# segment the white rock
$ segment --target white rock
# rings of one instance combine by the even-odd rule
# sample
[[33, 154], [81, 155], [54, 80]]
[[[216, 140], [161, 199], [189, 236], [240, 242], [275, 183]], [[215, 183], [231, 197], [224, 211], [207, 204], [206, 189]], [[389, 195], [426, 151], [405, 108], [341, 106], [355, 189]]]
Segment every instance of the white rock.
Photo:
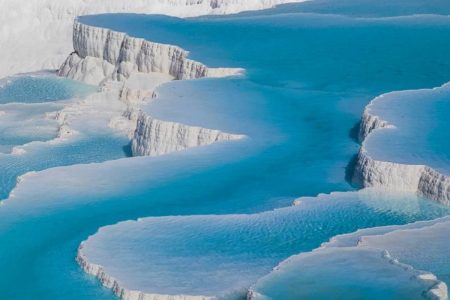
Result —
[[244, 135], [225, 133], [217, 130], [185, 125], [180, 123], [158, 120], [146, 115], [145, 113], [141, 113], [137, 121], [137, 126], [132, 143], [132, 152], [134, 156], [154, 156], [161, 155], [194, 147], [209, 145], [215, 142], [223, 141], [238, 140], [244, 138]]
[[154, 94], [157, 87], [161, 85], [174, 79], [174, 77], [168, 74], [158, 73], [135, 73], [128, 78], [124, 84], [120, 94], [121, 100], [131, 102], [139, 102], [147, 98], [151, 98]]
[[111, 276], [104, 270], [102, 266], [89, 262], [83, 252], [83, 242], [79, 248], [77, 254], [76, 260], [86, 273], [90, 274], [97, 277], [102, 284], [104, 286], [113, 290], [114, 293], [119, 297], [124, 300], [211, 300], [215, 298], [204, 296], [178, 295], [170, 295], [156, 294], [146, 293], [139, 291], [131, 290], [124, 288], [118, 280]]
[[[187, 58], [188, 52], [176, 46], [156, 43], [142, 39], [130, 37], [123, 33], [112, 31], [108, 29], [89, 26], [75, 21], [73, 33], [74, 52], [70, 54], [59, 70], [58, 75], [72, 79], [79, 80], [103, 86], [103, 89], [119, 89], [119, 97], [128, 104], [126, 111], [119, 116], [111, 118], [108, 126], [126, 132], [129, 136], [133, 131], [132, 150], [134, 156], [157, 156], [194, 147], [207, 145], [220, 141], [242, 139], [243, 135], [225, 133], [217, 130], [185, 125], [180, 123], [157, 120], [143, 113], [138, 116], [138, 101], [153, 95], [157, 86], [174, 79], [182, 80], [206, 77], [220, 77], [241, 74], [243, 69], [229, 68], [208, 68], [203, 64]], [[124, 83], [119, 85], [112, 83], [115, 81]]]
[[107, 79], [118, 81], [123, 81], [130, 78], [134, 74], [157, 73], [166, 74], [180, 80], [207, 77], [220, 77], [240, 74], [243, 70], [230, 68], [209, 69], [203, 64], [187, 58], [188, 52], [176, 46], [151, 42], [143, 39], [131, 37], [123, 33], [112, 31], [108, 29], [90, 26], [75, 21], [73, 29], [73, 44], [75, 52], [70, 55], [59, 69], [58, 75], [72, 79], [78, 80], [97, 85]]
[[74, 19], [78, 16], [102, 13], [146, 13], [163, 14], [182, 17], [189, 17], [210, 14], [224, 14], [235, 13], [246, 10], [257, 10], [271, 7], [278, 4], [303, 1], [301, 0], [145, 0], [123, 1], [97, 0], [84, 1], [76, 0], [29, 0], [25, 1], [9, 0], [2, 0], [0, 14], [0, 45], [2, 45], [2, 52], [0, 56], [0, 78], [17, 73], [36, 71], [44, 69], [57, 69], [62, 63], [72, 48], [71, 32]]
[[[417, 192], [418, 194], [448, 205], [450, 204], [450, 178], [447, 176], [428, 166], [420, 164], [415, 165], [384, 161], [377, 160], [371, 157], [365, 146], [366, 142], [370, 138], [372, 134], [382, 134], [388, 130], [397, 130], [395, 124], [391, 124], [384, 120], [382, 116], [376, 115], [372, 112], [374, 106], [380, 101], [388, 101], [397, 97], [407, 97], [412, 91], [406, 91], [404, 92], [394, 92], [383, 95], [374, 99], [366, 108], [362, 118], [359, 136], [362, 141], [362, 146], [359, 153], [353, 177], [353, 181], [361, 184], [365, 187], [379, 187], [383, 188]], [[429, 90], [421, 90], [433, 93], [442, 89], [449, 89], [449, 84]]]

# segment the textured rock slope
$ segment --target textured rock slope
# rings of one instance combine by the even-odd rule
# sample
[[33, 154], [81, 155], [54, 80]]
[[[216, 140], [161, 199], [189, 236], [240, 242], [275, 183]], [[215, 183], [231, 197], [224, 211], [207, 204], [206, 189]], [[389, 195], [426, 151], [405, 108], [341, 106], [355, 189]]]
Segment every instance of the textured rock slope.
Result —
[[[402, 92], [395, 92], [383, 95], [374, 99], [366, 108], [363, 114], [359, 137], [362, 142], [362, 146], [358, 155], [357, 163], [353, 179], [365, 187], [378, 187], [416, 192], [421, 195], [448, 205], [450, 204], [450, 179], [449, 177], [426, 165], [416, 165], [376, 160], [372, 158], [366, 148], [366, 140], [370, 138], [370, 135], [376, 131], [385, 130], [396, 130], [395, 124], [390, 124], [384, 120], [382, 115], [374, 115], [372, 111], [374, 106], [376, 106], [378, 101], [388, 101], [396, 97], [408, 97], [408, 93], [411, 93], [415, 91], [406, 91]], [[431, 90], [425, 90], [430, 92], [441, 91], [449, 88], [449, 85], [445, 85]], [[382, 132], [377, 133], [382, 135]]]
[[152, 13], [183, 17], [189, 17], [210, 14], [226, 14], [249, 10], [256, 10], [271, 7], [278, 4], [293, 2], [299, 2], [299, 0], [140, 0], [126, 1], [94, 0], [29, 0], [25, 1], [9, 0], [2, 0], [0, 14], [0, 45], [9, 45], [4, 47], [0, 56], [0, 78], [17, 73], [35, 71], [43, 69], [57, 69], [72, 49], [71, 33], [73, 22], [77, 16], [103, 13]]

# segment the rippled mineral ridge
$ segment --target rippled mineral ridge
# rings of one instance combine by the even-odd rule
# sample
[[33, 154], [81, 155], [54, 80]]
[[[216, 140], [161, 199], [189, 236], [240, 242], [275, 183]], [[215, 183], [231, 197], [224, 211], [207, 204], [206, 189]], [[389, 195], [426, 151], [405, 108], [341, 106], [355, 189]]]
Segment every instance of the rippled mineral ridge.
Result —
[[[211, 80], [214, 84], [209, 85], [207, 80], [193, 81], [189, 88], [196, 87], [196, 93], [183, 94], [171, 100], [181, 105], [173, 112], [160, 110], [161, 116], [188, 119], [194, 108], [202, 106], [204, 114], [232, 111], [235, 123], [227, 125], [242, 130], [250, 136], [247, 141], [231, 145], [219, 145], [164, 157], [123, 159], [96, 165], [81, 165], [50, 170], [28, 176], [0, 210], [1, 224], [0, 266], [3, 272], [0, 288], [3, 297], [46, 299], [109, 299], [113, 295], [99, 287], [98, 283], [80, 270], [74, 260], [78, 244], [101, 226], [139, 217], [161, 215], [256, 212], [287, 205], [298, 196], [352, 189], [345, 181], [345, 168], [359, 147], [351, 136], [351, 131], [368, 101], [376, 95], [393, 90], [436, 86], [448, 81], [450, 25], [445, 17], [428, 16], [394, 19], [357, 19], [329, 16], [293, 14], [280, 16], [181, 20], [160, 17], [107, 15], [81, 19], [91, 25], [104, 26], [156, 41], [177, 44], [191, 51], [192, 57], [209, 65], [242, 67], [248, 70], [244, 79]], [[394, 218], [388, 223], [400, 223], [436, 217], [447, 212], [441, 207], [437, 214], [428, 209], [412, 218]], [[284, 256], [312, 249], [336, 233], [329, 231], [306, 248], [292, 247]], [[189, 121], [195, 125], [202, 125], [202, 118]], [[350, 231], [361, 226], [357, 217]], [[27, 290], [23, 289], [25, 269], [27, 272]], [[265, 123], [261, 128], [252, 124]], [[342, 224], [341, 218], [332, 220]]]

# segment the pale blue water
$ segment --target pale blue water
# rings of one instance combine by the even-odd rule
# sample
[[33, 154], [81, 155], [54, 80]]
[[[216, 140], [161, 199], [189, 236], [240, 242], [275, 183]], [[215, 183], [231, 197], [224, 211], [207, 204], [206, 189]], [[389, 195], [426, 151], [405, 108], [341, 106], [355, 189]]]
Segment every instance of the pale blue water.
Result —
[[[439, 222], [431, 226], [424, 226], [417, 229], [410, 229], [406, 228], [383, 235], [379, 236], [370, 236], [364, 239], [364, 245], [376, 248], [382, 248], [387, 250], [393, 256], [397, 258], [404, 263], [412, 265], [416, 268], [426, 270], [433, 273], [441, 280], [447, 283], [450, 282], [450, 263], [447, 257], [447, 252], [445, 249], [447, 245], [447, 239], [449, 232], [449, 227], [448, 220], [444, 220], [448, 222]], [[425, 251], [428, 255], [422, 255]]]
[[[157, 41], [177, 44], [191, 51], [192, 57], [214, 66], [233, 66], [247, 68], [247, 78], [201, 81], [191, 83], [212, 97], [197, 100], [197, 105], [206, 104], [218, 94], [229, 96], [217, 98], [219, 109], [206, 107], [205, 112], [222, 111], [223, 116], [227, 116], [226, 108], [243, 107], [245, 113], [234, 115], [235, 128], [254, 134], [246, 142], [189, 152], [158, 159], [138, 158], [91, 166], [62, 169], [46, 175], [44, 179], [34, 176], [29, 187], [0, 209], [0, 268], [3, 274], [0, 283], [1, 296], [19, 299], [112, 299], [111, 293], [99, 287], [98, 282], [81, 271], [73, 260], [79, 243], [102, 226], [143, 216], [242, 213], [251, 213], [287, 205], [297, 196], [353, 189], [345, 180], [347, 166], [359, 148], [352, 136], [364, 105], [376, 95], [392, 90], [437, 86], [450, 79], [450, 23], [445, 18], [427, 17], [398, 20], [362, 20], [329, 16], [293, 14], [263, 17], [207, 18], [182, 21], [172, 18], [129, 15], [110, 15], [82, 18], [83, 22], [105, 26]], [[328, 219], [317, 218], [324, 223], [320, 236], [312, 237], [311, 243], [293, 243], [285, 252], [263, 265], [268, 270], [277, 260], [298, 252], [310, 250], [334, 234], [377, 224], [398, 224], [437, 217], [448, 213], [447, 209], [425, 201], [420, 207], [432, 206], [417, 213], [402, 211], [392, 215], [377, 210], [367, 224], [356, 212], [349, 223], [344, 209]], [[268, 139], [251, 124], [264, 124], [270, 134]], [[256, 258], [260, 255], [259, 248], [248, 248]], [[192, 102], [196, 95], [190, 94], [186, 106]], [[228, 240], [218, 235], [222, 241], [217, 248]], [[311, 228], [313, 233], [317, 229], [313, 223]], [[21, 288], [26, 280], [27, 289]], [[252, 113], [252, 106], [259, 114]]]
[[0, 153], [10, 153], [14, 146], [22, 145], [34, 141], [44, 141], [53, 139], [57, 134], [57, 121], [47, 118], [46, 119], [46, 114], [61, 110], [63, 105], [61, 103], [52, 102], [48, 103], [37, 103], [33, 104], [25, 103], [13, 103], [0, 105], [0, 109], [2, 112], [0, 118]]
[[350, 16], [375, 18], [378, 17], [387, 17], [404, 16], [418, 14], [450, 15], [450, 7], [448, 1], [444, 0], [431, 0], [427, 1], [415, 0], [394, 0], [396, 1], [382, 0], [377, 1], [369, 0], [315, 0], [313, 1], [307, 1], [300, 3], [282, 5], [271, 9], [255, 12], [246, 12], [239, 14], [243, 16], [249, 15], [261, 15], [287, 13], [296, 12], [309, 13], [332, 14]]
[[[53, 139], [57, 133], [57, 122], [45, 116], [49, 113], [54, 113], [62, 109], [64, 104], [61, 100], [67, 100], [71, 98], [82, 98], [96, 91], [96, 87], [84, 84], [76, 81], [60, 78], [51, 73], [33, 73], [4, 78], [0, 80], [0, 153], [10, 153], [14, 146], [22, 145], [34, 141], [47, 141]], [[5, 193], [0, 193], [3, 198]]]
[[[343, 193], [315, 198], [303, 199], [301, 205], [252, 215], [226, 215], [146, 218], [137, 222], [126, 222], [104, 228], [84, 245], [83, 252], [91, 262], [105, 266], [106, 272], [118, 280], [129, 289], [146, 291], [150, 293], [204, 295], [214, 296], [245, 295], [247, 288], [272, 270], [273, 266], [293, 254], [320, 246], [320, 241], [326, 240], [339, 233], [356, 231], [359, 227], [368, 227], [379, 226], [398, 222], [402, 223], [447, 213], [448, 209], [409, 194], [391, 194], [373, 190], [367, 190], [357, 193]], [[315, 286], [313, 291], [299, 287], [300, 291], [310, 297], [300, 297], [292, 293], [290, 299], [307, 299], [316, 294], [319, 299], [328, 299], [333, 294], [323, 291], [320, 297]], [[308, 274], [310, 281], [324, 282], [316, 272], [313, 277], [309, 269]], [[340, 282], [343, 290], [350, 294], [350, 289]], [[354, 270], [352, 275], [355, 279], [362, 274]], [[390, 282], [391, 286], [399, 288], [400, 282]], [[324, 270], [326, 266], [317, 265], [317, 272]], [[272, 299], [287, 299], [285, 294]], [[368, 282], [373, 282], [376, 278], [371, 276]], [[378, 278], [387, 274], [377, 273]], [[409, 289], [408, 282], [402, 282]], [[288, 284], [293, 279], [287, 279]]]
[[[242, 67], [247, 70], [248, 79], [259, 84], [301, 94], [305, 90], [318, 90], [322, 92], [339, 92], [342, 98], [348, 97], [349, 92], [360, 97], [360, 100], [345, 104], [350, 108], [367, 103], [363, 93], [376, 93], [417, 86], [424, 87], [433, 87], [447, 81], [448, 62], [445, 51], [450, 47], [445, 37], [449, 25], [446, 17], [425, 16], [401, 20], [393, 19], [354, 19], [346, 17], [309, 14], [297, 14], [271, 15], [264, 17], [230, 18], [209, 18], [185, 20], [160, 16], [130, 15], [102, 15], [94, 17], [82, 17], [80, 21], [96, 26], [102, 26], [159, 42], [178, 45], [192, 52], [190, 58], [200, 60], [210, 66], [225, 66]], [[427, 36], [426, 43], [417, 36]]]
[[387, 95], [373, 104], [371, 109], [372, 113], [379, 116], [391, 124], [395, 125], [397, 129], [380, 131], [369, 138], [365, 144], [368, 152], [374, 159], [409, 164], [425, 164], [445, 174], [450, 174], [450, 140], [448, 116], [450, 109], [450, 85], [429, 90], [409, 91]]
[[[315, 251], [291, 257], [288, 263], [284, 263], [279, 270], [261, 278], [254, 286], [253, 290], [262, 295], [274, 299], [295, 299], [314, 298], [323, 299], [334, 298], [357, 299], [424, 299], [424, 292], [430, 289], [435, 283], [413, 280], [418, 273], [431, 272], [440, 280], [448, 283], [450, 279], [449, 273], [450, 267], [447, 250], [449, 229], [448, 216], [430, 221], [413, 223], [407, 225], [379, 227], [361, 230], [349, 235], [338, 237], [319, 251]], [[394, 258], [402, 264], [407, 264], [415, 269], [399, 267], [383, 258], [383, 250], [388, 251], [390, 258]], [[255, 299], [266, 299], [261, 296]]]
[[59, 78], [53, 75], [47, 74], [35, 74], [4, 78], [0, 80], [0, 104], [15, 102], [26, 103], [31, 103], [46, 102], [86, 96], [96, 90], [96, 87], [90, 86], [76, 81]]
[[127, 149], [129, 142], [127, 137], [109, 132], [104, 133], [100, 132], [94, 135], [82, 134], [71, 141], [53, 144], [38, 143], [26, 149], [26, 153], [21, 155], [10, 154], [13, 146], [20, 146], [32, 142], [44, 142], [56, 138], [58, 127], [58, 123], [45, 115], [49, 113], [55, 113], [63, 108], [66, 100], [73, 98], [83, 98], [95, 92], [98, 88], [75, 81], [64, 79], [51, 74], [38, 74], [10, 77], [0, 80], [0, 111], [4, 112], [0, 116], [0, 166], [1, 171], [0, 180], [0, 199], [5, 199], [16, 184], [16, 177], [30, 171], [39, 171], [53, 167], [83, 163], [97, 162], [120, 158], [130, 155]]
[[283, 266], [282, 270], [274, 272], [258, 281], [254, 288], [257, 295], [254, 300], [273, 299], [284, 299], [288, 300], [303, 299], [342, 299], [357, 300], [361, 299], [374, 300], [380, 299], [393, 300], [414, 300], [425, 299], [424, 294], [432, 287], [433, 283], [422, 282], [414, 279], [417, 274], [414, 270], [406, 270], [401, 266], [396, 265], [383, 258], [383, 251], [375, 249], [345, 248], [332, 248], [304, 254], [303, 257], [294, 257], [291, 263]]
[[128, 139], [122, 135], [110, 133], [110, 134], [102, 134], [86, 136], [56, 145], [44, 145], [35, 147], [33, 150], [21, 155], [0, 154], [0, 165], [2, 172], [0, 179], [0, 199], [5, 199], [10, 191], [16, 184], [16, 177], [30, 171], [38, 171], [58, 166], [64, 166], [83, 163], [93, 163], [122, 158], [130, 155]]

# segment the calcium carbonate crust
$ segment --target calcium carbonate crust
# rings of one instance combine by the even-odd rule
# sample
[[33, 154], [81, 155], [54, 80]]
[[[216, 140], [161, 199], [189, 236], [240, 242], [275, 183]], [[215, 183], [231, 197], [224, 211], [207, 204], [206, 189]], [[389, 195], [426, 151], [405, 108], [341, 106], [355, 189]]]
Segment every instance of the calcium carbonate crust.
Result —
[[304, 1], [302, 0], [144, 0], [122, 1], [100, 0], [29, 0], [25, 1], [9, 0], [3, 0], [1, 4], [0, 17], [0, 44], [5, 45], [0, 60], [0, 78], [19, 73], [38, 71], [44, 69], [57, 69], [65, 59], [72, 48], [71, 33], [73, 22], [77, 16], [107, 13], [133, 13], [162, 14], [180, 17], [191, 17], [210, 14], [229, 14], [243, 11], [265, 9], [279, 4]]
[[424, 165], [416, 165], [402, 164], [393, 162], [381, 161], [373, 159], [365, 148], [365, 141], [374, 131], [387, 130], [395, 130], [395, 124], [390, 124], [381, 117], [373, 114], [371, 108], [379, 101], [390, 94], [386, 94], [373, 99], [369, 104], [364, 111], [361, 123], [359, 137], [362, 142], [361, 148], [358, 154], [358, 158], [353, 177], [354, 182], [361, 184], [365, 187], [376, 187], [415, 192], [420, 195], [450, 206], [450, 178], [440, 173], [431, 167]]
[[[93, 80], [100, 85], [110, 81], [125, 81], [136, 73], [149, 73], [158, 72], [170, 75], [175, 79], [193, 79], [209, 76], [214, 73], [200, 63], [187, 59], [187, 52], [176, 46], [164, 45], [130, 37], [125, 34], [88, 26], [75, 21], [74, 28], [74, 45], [75, 51], [66, 61], [60, 71], [61, 75], [75, 79], [87, 81]], [[220, 141], [242, 139], [243, 135], [230, 134], [219, 131], [159, 120], [140, 112], [130, 111], [126, 112], [138, 121], [132, 142], [132, 155], [142, 155], [155, 156]], [[431, 186], [427, 182], [439, 177], [434, 170], [425, 166], [411, 166], [373, 160], [367, 155], [363, 144], [359, 156], [355, 180], [359, 175], [365, 186], [378, 186], [414, 191], [423, 185]], [[102, 266], [89, 262], [83, 251], [83, 242], [77, 254], [77, 261], [87, 273], [94, 275], [107, 287], [111, 288], [121, 299], [211, 299], [203, 296], [146, 294], [140, 291], [130, 291], [109, 275]], [[427, 299], [445, 299], [447, 294], [447, 286], [430, 273], [416, 270], [391, 258], [388, 252], [382, 250], [380, 254], [389, 263], [393, 264], [410, 273], [413, 279], [429, 283], [431, 287], [426, 293]], [[396, 128], [378, 116], [370, 114], [370, 104], [364, 112], [359, 139], [363, 140], [375, 130], [390, 129]], [[225, 69], [219, 69], [215, 74], [223, 75], [234, 74], [238, 70], [224, 72]], [[422, 188], [422, 194], [428, 193], [440, 196], [439, 192]], [[250, 300], [258, 295], [254, 290], [250, 290], [248, 296]], [[281, 264], [274, 271], [280, 270], [285, 263], [289, 263], [291, 258]]]
[[[338, 235], [334, 237], [327, 242], [322, 244], [317, 250], [324, 249], [347, 247], [360, 247], [368, 249], [373, 248], [365, 243], [366, 239], [371, 237], [376, 239], [376, 238], [397, 233], [420, 230], [433, 227], [437, 224], [450, 224], [450, 219], [448, 216], [432, 220], [415, 222], [404, 225], [396, 225], [377, 227], [362, 229], [352, 233]], [[421, 271], [421, 275], [417, 278], [420, 280], [426, 280], [432, 283], [432, 288], [425, 293], [426, 299], [448, 299], [448, 289], [446, 283], [442, 282], [433, 274], [429, 272]], [[402, 265], [409, 269], [412, 269], [412, 267], [403, 263]], [[399, 263], [398, 259], [394, 258], [391, 258], [394, 262]], [[389, 253], [386, 250], [380, 249], [387, 253]]]
[[236, 140], [243, 139], [245, 135], [225, 133], [218, 130], [203, 128], [194, 126], [190, 126], [174, 122], [169, 122], [155, 119], [143, 113], [138, 116], [137, 125], [132, 143], [132, 150], [133, 156], [157, 156], [194, 147], [209, 145], [216, 142]]
[[[130, 93], [134, 94], [156, 97], [154, 91], [142, 90], [124, 91], [127, 81], [133, 75], [145, 73], [159, 73], [163, 75], [163, 81], [168, 82], [167, 78], [180, 80], [207, 77], [220, 77], [241, 74], [241, 69], [221, 68], [211, 69], [200, 63], [187, 59], [187, 52], [176, 46], [159, 44], [126, 36], [125, 34], [85, 25], [75, 22], [74, 27], [74, 45], [75, 51], [71, 53], [58, 71], [60, 76], [96, 84], [100, 86], [99, 92], [85, 98], [69, 102], [63, 110], [48, 116], [60, 122], [61, 127], [58, 136], [52, 142], [70, 137], [76, 133], [70, 126], [72, 120], [81, 116], [85, 118], [87, 114], [101, 116], [103, 119], [103, 114], [114, 115], [115, 111], [105, 112], [105, 107], [98, 104], [105, 105], [105, 98], [115, 102], [126, 103], [130, 102]], [[132, 141], [135, 155], [160, 155], [193, 147], [207, 145], [215, 142], [242, 139], [245, 135], [231, 134], [225, 133], [218, 130], [185, 125], [179, 123], [156, 120], [140, 111], [139, 116], [141, 121], [139, 129], [135, 135], [136, 141]], [[129, 290], [107, 274], [102, 266], [90, 264], [82, 254], [83, 245], [81, 244], [76, 260], [86, 272], [97, 277], [103, 285], [113, 290], [115, 294], [125, 300], [208, 300], [213, 298], [205, 296], [181, 295], [164, 295], [144, 293], [140, 291]], [[15, 192], [23, 181], [33, 176], [39, 176], [39, 172], [29, 172], [17, 178], [16, 186], [9, 195], [8, 200], [15, 198]], [[123, 114], [132, 119], [137, 119], [135, 106], [127, 106]], [[18, 147], [16, 154], [24, 153]], [[9, 201], [0, 202], [1, 206]], [[132, 103], [138, 105], [143, 102]]]
[[[245, 135], [227, 133], [217, 130], [188, 125], [156, 119], [139, 109], [143, 99], [149, 96], [156, 97], [155, 89], [158, 84], [172, 80], [182, 80], [209, 77], [221, 77], [242, 74], [242, 69], [230, 68], [209, 68], [201, 63], [187, 58], [188, 52], [176, 46], [156, 43], [107, 29], [90, 26], [75, 21], [73, 28], [73, 40], [74, 50], [61, 66], [58, 72], [59, 76], [82, 81], [100, 86], [100, 93], [111, 91], [116, 91], [118, 100], [128, 105], [122, 114], [122, 118], [111, 118], [110, 125], [115, 128], [126, 127], [123, 123], [123, 118], [135, 123], [133, 127], [132, 150], [133, 156], [157, 156], [196, 147], [208, 145], [217, 142], [243, 139]], [[76, 259], [84, 271], [97, 277], [104, 286], [112, 289], [121, 299], [130, 300], [204, 300], [213, 298], [205, 296], [151, 294], [140, 291], [129, 290], [116, 279], [110, 276], [103, 267], [89, 262], [83, 252], [83, 244], [81, 244]], [[153, 76], [149, 79], [155, 79], [156, 73], [161, 81], [151, 86], [150, 90], [145, 90], [148, 86], [140, 86], [147, 78], [147, 74]], [[141, 78], [131, 85], [130, 80]]]
[[[379, 251], [381, 258], [387, 263], [394, 265], [404, 272], [408, 273], [410, 280], [415, 280], [428, 286], [429, 288], [425, 290], [422, 296], [426, 299], [433, 300], [444, 300], [448, 299], [448, 289], [446, 283], [440, 280], [432, 273], [415, 269], [411, 266], [403, 263], [392, 257], [388, 251], [369, 248], [362, 249], [362, 251], [367, 250], [372, 250]], [[334, 249], [323, 246], [312, 251], [292, 256], [285, 260], [273, 269], [272, 272], [265, 276], [265, 277], [274, 275], [274, 273], [283, 272], [283, 269], [288, 267], [289, 265], [294, 264], [299, 260], [318, 254], [319, 255], [323, 253], [334, 254]], [[254, 286], [250, 287], [247, 296], [247, 300], [268, 300], [273, 298], [271, 298], [258, 292], [255, 284]], [[351, 247], [336, 247], [342, 249], [357, 249], [358, 245]]]
[[[391, 93], [374, 98], [364, 110], [359, 133], [359, 139], [362, 143], [353, 177], [354, 181], [360, 183], [365, 187], [376, 187], [380, 188], [415, 192], [421, 195], [448, 205], [450, 204], [450, 178], [425, 165], [410, 165], [376, 160], [371, 157], [365, 148], [365, 141], [374, 131], [389, 130], [395, 130], [395, 124], [390, 124], [380, 116], [372, 113], [373, 106], [379, 101]], [[334, 237], [311, 252], [292, 256], [279, 264], [272, 272], [281, 272], [285, 267], [306, 255], [311, 255], [335, 248], [357, 248], [362, 246], [365, 236], [381, 236], [395, 232], [418, 228], [425, 228], [440, 222], [449, 222], [447, 217], [435, 220], [418, 222], [410, 224], [378, 227], [359, 230], [353, 233], [340, 235]], [[427, 299], [448, 299], [448, 289], [446, 284], [431, 273], [414, 269], [411, 265], [404, 264], [394, 258], [385, 250], [379, 249], [385, 259], [390, 263], [395, 265], [412, 274], [411, 279], [428, 283], [431, 288], [422, 295]], [[248, 300], [253, 299], [270, 299], [266, 296], [257, 292], [256, 285], [250, 288], [247, 296]], [[301, 199], [294, 201], [294, 205], [301, 205]]]
[[[235, 74], [236, 70], [220, 69], [213, 71], [200, 63], [187, 59], [187, 52], [176, 46], [164, 45], [130, 37], [125, 34], [82, 24], [75, 21], [73, 39], [74, 51], [65, 61], [59, 71], [61, 76], [101, 85], [109, 80], [118, 81], [125, 81], [135, 72], [146, 73], [159, 72], [171, 75], [176, 79], [191, 79], [209, 76]], [[216, 130], [189, 126], [172, 122], [161, 121], [141, 113], [137, 119], [137, 126], [132, 144], [134, 155], [159, 155], [196, 146], [206, 145], [215, 141], [239, 139], [244, 136], [224, 133]], [[416, 189], [421, 193], [442, 202], [448, 201], [448, 178], [425, 166], [411, 166], [373, 160], [367, 154], [363, 146], [359, 155], [357, 171], [365, 186], [399, 187], [410, 190]], [[109, 276], [102, 266], [89, 263], [83, 253], [83, 244], [81, 244], [77, 256], [77, 261], [87, 273], [94, 275], [107, 287], [111, 288], [121, 299], [194, 299], [212, 299], [208, 297], [183, 295], [166, 295], [148, 294], [138, 291], [131, 291], [122, 286], [116, 279]], [[370, 115], [369, 106], [364, 113], [360, 136], [364, 139], [374, 130], [394, 127], [377, 116]], [[438, 280], [429, 273], [418, 273], [416, 279], [421, 280], [431, 280], [437, 283], [426, 293], [429, 299], [443, 299], [442, 295], [447, 293], [446, 285]], [[211, 1], [211, 8], [216, 9], [227, 1]], [[390, 258], [387, 252], [385, 257], [389, 262], [405, 266]], [[249, 291], [249, 299], [253, 299], [254, 291]]]
[[[361, 229], [351, 233], [342, 234], [332, 237], [329, 241], [322, 243], [320, 247], [310, 252], [301, 253], [288, 258], [275, 267], [266, 277], [271, 275], [275, 272], [283, 272], [283, 269], [301, 259], [312, 255], [325, 253], [334, 254], [334, 250], [345, 249], [379, 251], [381, 258], [390, 264], [397, 266], [401, 270], [410, 274], [410, 279], [424, 283], [429, 288], [425, 290], [422, 296], [426, 299], [435, 300], [444, 300], [448, 299], [448, 288], [445, 282], [438, 279], [435, 275], [430, 272], [415, 269], [413, 266], [401, 262], [398, 258], [392, 257], [390, 253], [385, 249], [379, 249], [364, 245], [364, 240], [368, 237], [375, 237], [402, 231], [405, 230], [411, 230], [427, 228], [436, 224], [443, 223], [449, 224], [450, 217], [443, 217], [438, 219], [425, 221], [420, 221], [403, 225], [396, 225], [376, 227]], [[247, 300], [269, 300], [271, 298], [258, 292], [256, 287], [257, 283], [248, 289]], [[294, 201], [293, 205], [301, 205], [302, 197]], [[350, 192], [334, 192], [329, 195], [338, 194], [345, 194]]]
[[130, 290], [126, 288], [115, 278], [109, 275], [105, 270], [103, 266], [89, 262], [83, 252], [84, 241], [82, 242], [78, 250], [76, 260], [85, 272], [94, 276], [98, 278], [102, 285], [106, 287], [111, 289], [118, 297], [124, 300], [212, 300], [216, 298], [204, 296], [186, 295], [165, 295], [161, 294], [145, 293], [141, 291], [135, 290]]
[[136, 73], [161, 73], [173, 76], [173, 78], [179, 80], [194, 79], [206, 77], [221, 77], [241, 74], [243, 69], [223, 68], [208, 68], [204, 64], [188, 59], [188, 52], [176, 46], [156, 43], [139, 38], [131, 37], [124, 33], [87, 25], [81, 23], [76, 20], [73, 27], [73, 40], [74, 52], [69, 55], [58, 71], [58, 75], [71, 79], [82, 81], [94, 85], [99, 85], [106, 80], [124, 81]]
[[[155, 119], [139, 110], [142, 100], [150, 95], [154, 98], [156, 94], [154, 90], [158, 84], [173, 80], [183, 80], [210, 77], [220, 77], [243, 74], [243, 70], [236, 68], [210, 68], [199, 62], [188, 59], [188, 52], [176, 46], [156, 43], [139, 38], [131, 37], [123, 33], [87, 25], [75, 21], [73, 29], [73, 40], [74, 50], [59, 69], [58, 74], [60, 76], [101, 86], [102, 90], [119, 89], [120, 100], [128, 104], [121, 116], [110, 119], [110, 126], [117, 129], [124, 129], [132, 138], [132, 155], [137, 156], [157, 156], [194, 147], [208, 145], [215, 142], [242, 139], [243, 135], [226, 133], [216, 130], [187, 125]], [[145, 81], [158, 83], [153, 85], [146, 85]]]

